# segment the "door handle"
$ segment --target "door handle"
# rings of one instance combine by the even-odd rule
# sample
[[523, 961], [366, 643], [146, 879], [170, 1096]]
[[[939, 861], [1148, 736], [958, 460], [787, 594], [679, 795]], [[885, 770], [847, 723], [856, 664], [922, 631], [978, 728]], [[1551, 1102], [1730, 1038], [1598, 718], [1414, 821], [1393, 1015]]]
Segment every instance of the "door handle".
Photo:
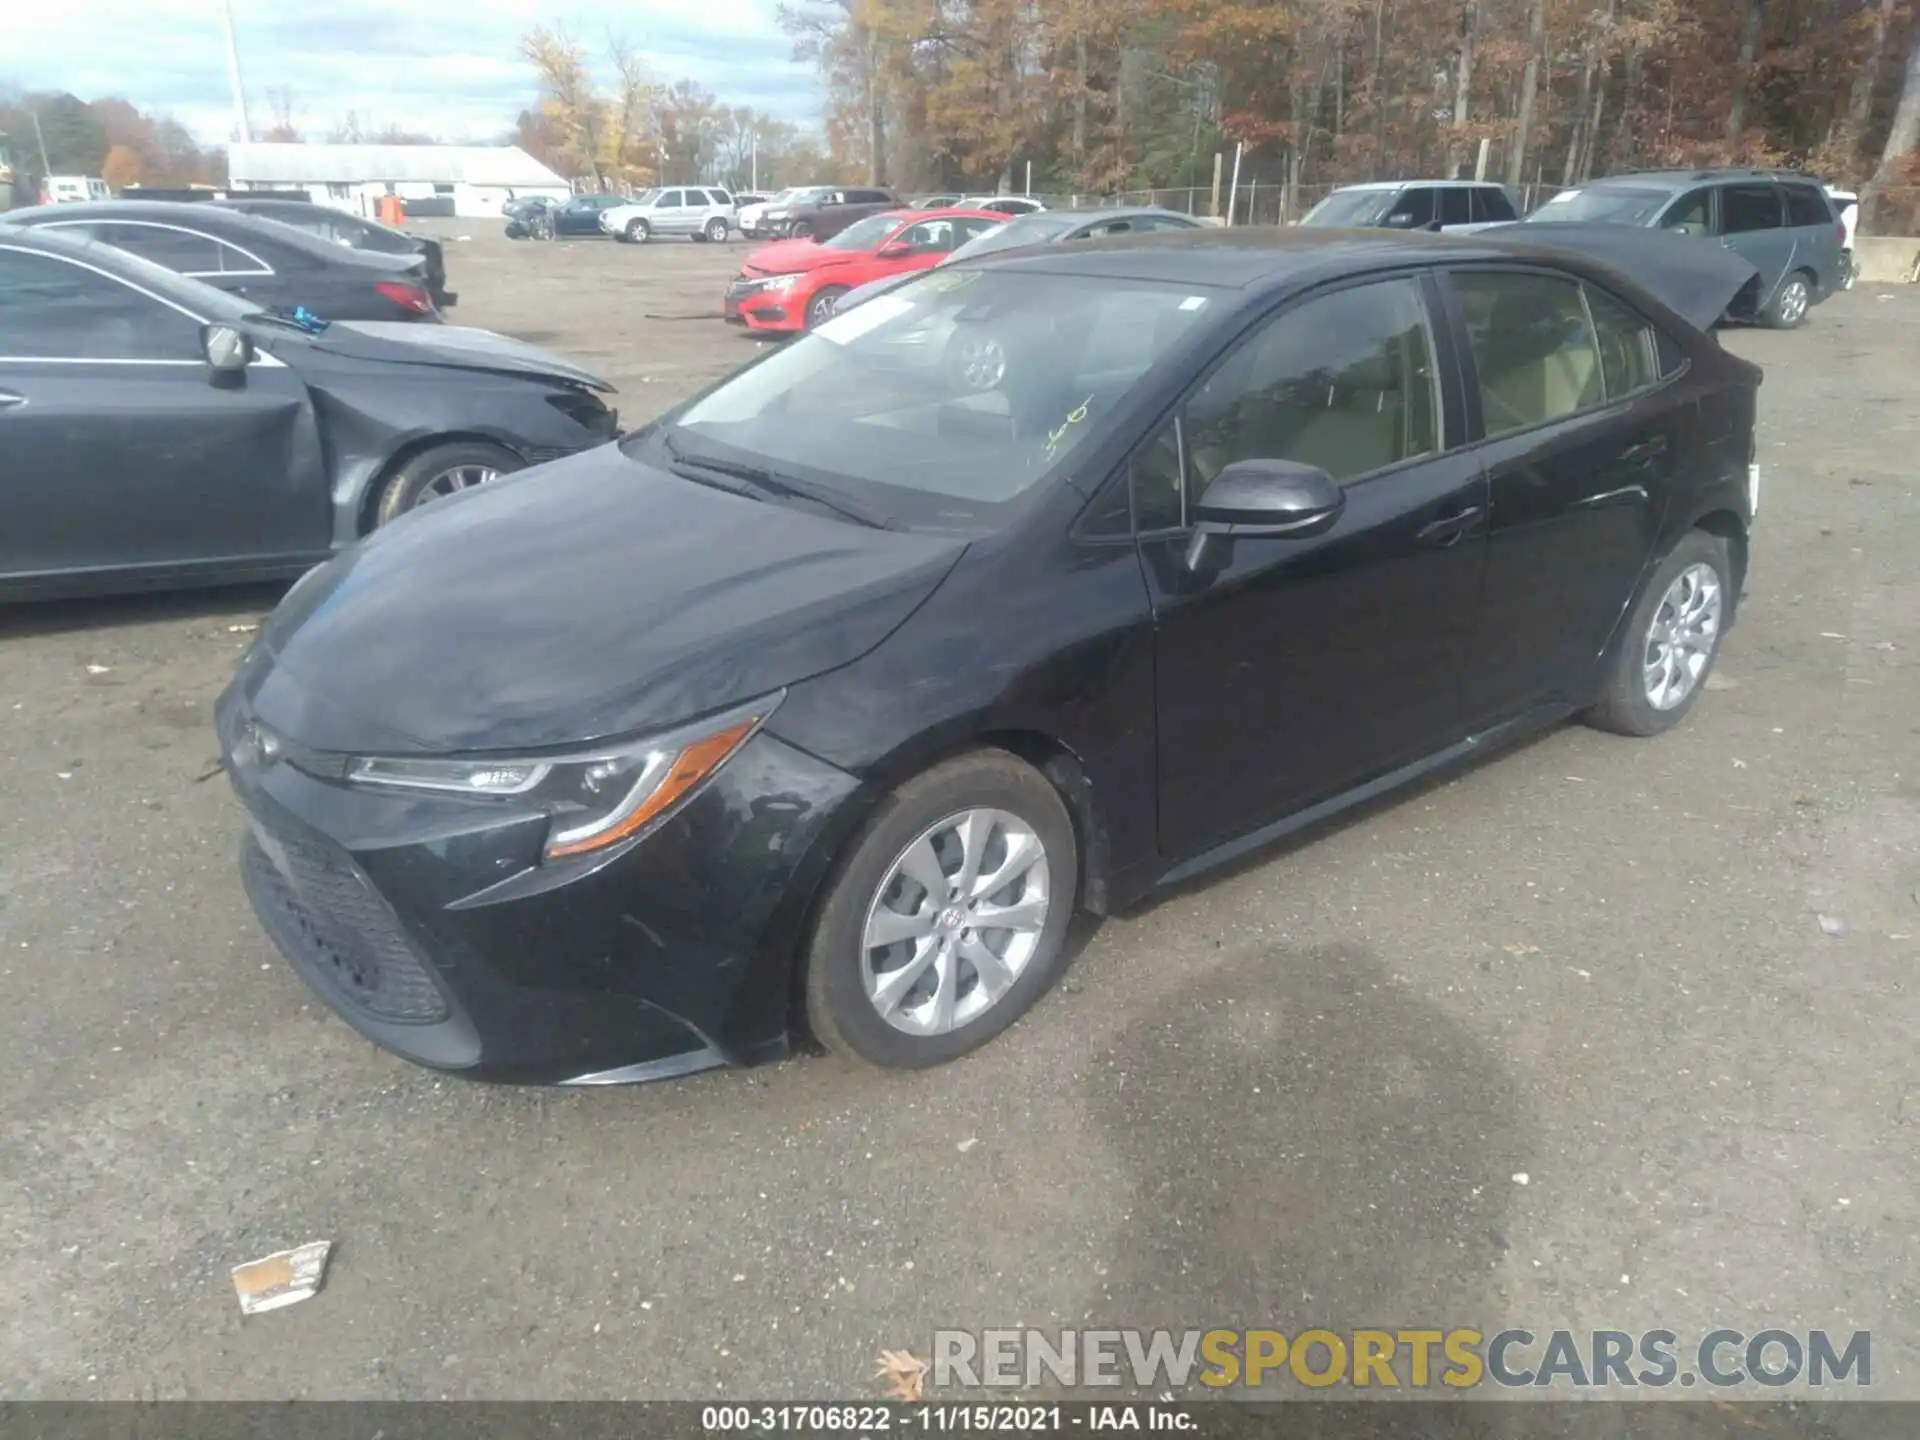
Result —
[[11, 391], [0, 390], [0, 410], [8, 409], [23, 406], [27, 403], [26, 397]]
[[1482, 508], [1478, 506], [1469, 506], [1428, 523], [1417, 532], [1416, 537], [1420, 543], [1444, 548], [1455, 544], [1471, 530], [1482, 513]]
[[1669, 439], [1664, 435], [1657, 435], [1632, 445], [1622, 452], [1619, 458], [1622, 463], [1631, 464], [1644, 464], [1666, 453], [1670, 445]]

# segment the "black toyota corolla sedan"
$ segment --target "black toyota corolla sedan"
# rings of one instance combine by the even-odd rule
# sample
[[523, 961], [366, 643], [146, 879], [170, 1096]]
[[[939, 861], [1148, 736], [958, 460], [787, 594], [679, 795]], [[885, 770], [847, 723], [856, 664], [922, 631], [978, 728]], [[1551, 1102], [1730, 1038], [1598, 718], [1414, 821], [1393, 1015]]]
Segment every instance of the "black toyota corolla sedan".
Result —
[[[1704, 331], [1752, 272], [1737, 258], [1648, 236], [1642, 284], [1566, 242], [1233, 230], [1055, 247], [934, 271], [763, 358], [621, 442], [404, 517], [300, 583], [264, 628], [217, 709], [220, 740], [246, 814], [243, 879], [264, 926], [310, 985], [365, 1035], [414, 1061], [479, 1078], [593, 1085], [782, 1055], [801, 1033], [880, 1066], [929, 1066], [976, 1048], [1032, 1006], [1059, 974], [1072, 912], [1108, 912], [1364, 799], [1569, 715], [1633, 736], [1669, 728], [1697, 701], [1742, 589], [1759, 475], [1753, 464], [1757, 372]], [[1006, 359], [995, 385], [979, 390], [936, 357], [985, 333]]]

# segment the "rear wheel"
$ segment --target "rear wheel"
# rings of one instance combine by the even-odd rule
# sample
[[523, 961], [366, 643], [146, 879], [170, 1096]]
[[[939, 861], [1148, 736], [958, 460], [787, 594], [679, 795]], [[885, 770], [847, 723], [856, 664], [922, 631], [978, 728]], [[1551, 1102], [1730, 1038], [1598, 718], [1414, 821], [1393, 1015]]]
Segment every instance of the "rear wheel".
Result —
[[1849, 291], [1853, 289], [1858, 278], [1858, 267], [1852, 251], [1848, 250], [1842, 253], [1840, 280], [1840, 289]]
[[1717, 655], [1732, 599], [1732, 573], [1726, 539], [1697, 529], [1686, 534], [1651, 573], [1609, 659], [1606, 683], [1601, 699], [1583, 718], [1599, 728], [1634, 736], [1654, 735], [1680, 722], [1703, 691]]
[[1811, 278], [1804, 272], [1793, 272], [1783, 281], [1774, 301], [1762, 318], [1769, 328], [1786, 329], [1795, 328], [1804, 321], [1812, 300]]
[[708, 222], [705, 229], [705, 236], [708, 241], [715, 243], [725, 242], [728, 234], [728, 226], [724, 219], [716, 217]]
[[813, 1033], [834, 1051], [877, 1065], [912, 1069], [944, 1063], [981, 1046], [1020, 1017], [1050, 986], [1066, 962], [1064, 942], [1074, 906], [1078, 859], [1074, 829], [1066, 808], [1051, 784], [1033, 768], [1003, 751], [983, 750], [948, 760], [908, 782], [882, 801], [839, 868], [820, 913], [806, 956], [806, 1008]]
[[822, 289], [811, 298], [807, 305], [805, 315], [805, 327], [810, 330], [830, 319], [836, 311], [839, 301], [847, 292], [847, 288], [829, 286]]
[[628, 222], [624, 232], [626, 240], [631, 243], [642, 243], [650, 237], [650, 228], [647, 221], [637, 218]]
[[382, 525], [419, 506], [489, 482], [524, 467], [524, 461], [509, 449], [481, 441], [457, 441], [433, 446], [417, 454], [395, 469], [382, 487], [375, 513], [375, 526]]

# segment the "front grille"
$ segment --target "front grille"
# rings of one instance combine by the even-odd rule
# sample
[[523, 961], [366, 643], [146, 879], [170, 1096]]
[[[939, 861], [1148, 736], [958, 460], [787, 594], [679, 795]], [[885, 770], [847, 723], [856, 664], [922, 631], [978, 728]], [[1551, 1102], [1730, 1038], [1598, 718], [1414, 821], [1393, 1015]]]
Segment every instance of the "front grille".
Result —
[[741, 276], [735, 278], [729, 285], [725, 295], [729, 298], [736, 298], [761, 292], [765, 288], [767, 281], [763, 278], [752, 278]]
[[333, 1000], [381, 1020], [427, 1024], [447, 1018], [448, 1008], [393, 912], [347, 855], [328, 845], [276, 834], [290, 874], [283, 874], [253, 835], [247, 839], [244, 855], [252, 892], [263, 909], [270, 909], [269, 924], [284, 945], [298, 949], [303, 971]]

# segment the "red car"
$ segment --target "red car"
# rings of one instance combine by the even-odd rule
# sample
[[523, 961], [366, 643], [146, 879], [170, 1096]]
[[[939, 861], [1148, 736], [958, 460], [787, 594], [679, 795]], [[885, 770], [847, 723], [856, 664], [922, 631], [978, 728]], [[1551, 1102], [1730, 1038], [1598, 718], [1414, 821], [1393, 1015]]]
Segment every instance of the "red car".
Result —
[[932, 211], [898, 210], [866, 217], [826, 240], [790, 239], [766, 244], [749, 253], [738, 276], [729, 284], [725, 299], [726, 321], [760, 333], [799, 333], [830, 318], [841, 295], [871, 281], [932, 267], [961, 244], [1006, 222], [1006, 216], [982, 210], [945, 209]]

